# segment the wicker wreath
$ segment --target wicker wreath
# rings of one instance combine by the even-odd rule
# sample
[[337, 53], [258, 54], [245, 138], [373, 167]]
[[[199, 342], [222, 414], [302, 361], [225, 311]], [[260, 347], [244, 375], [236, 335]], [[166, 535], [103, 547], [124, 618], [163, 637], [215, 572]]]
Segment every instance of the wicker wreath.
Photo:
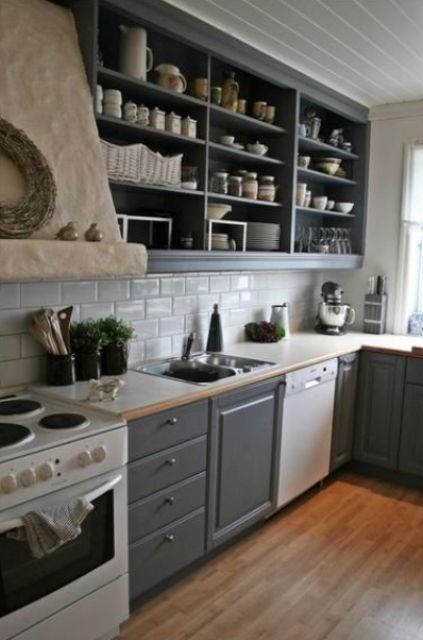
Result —
[[7, 238], [22, 238], [27, 237], [34, 231], [39, 229], [49, 221], [53, 214], [55, 208], [56, 194], [56, 186], [52, 172], [44, 156], [23, 131], [16, 128], [8, 121], [0, 117], [0, 148], [18, 168], [24, 177], [26, 184], [26, 192], [21, 201], [15, 204], [0, 203], [0, 237]]

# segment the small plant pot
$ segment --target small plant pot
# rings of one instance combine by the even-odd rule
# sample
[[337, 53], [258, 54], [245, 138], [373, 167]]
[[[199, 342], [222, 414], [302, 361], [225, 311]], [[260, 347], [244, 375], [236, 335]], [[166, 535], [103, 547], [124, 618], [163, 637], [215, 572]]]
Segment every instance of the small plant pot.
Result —
[[127, 343], [121, 343], [119, 344], [110, 344], [103, 347], [101, 357], [101, 371], [103, 375], [121, 375], [127, 371], [128, 361], [128, 347]]
[[101, 366], [100, 351], [89, 352], [78, 350], [76, 353], [76, 380], [83, 381], [91, 379], [99, 379], [101, 374]]
[[46, 381], [48, 385], [61, 386], [72, 385], [75, 381], [75, 356], [71, 354], [65, 355], [55, 355], [48, 353], [46, 363]]

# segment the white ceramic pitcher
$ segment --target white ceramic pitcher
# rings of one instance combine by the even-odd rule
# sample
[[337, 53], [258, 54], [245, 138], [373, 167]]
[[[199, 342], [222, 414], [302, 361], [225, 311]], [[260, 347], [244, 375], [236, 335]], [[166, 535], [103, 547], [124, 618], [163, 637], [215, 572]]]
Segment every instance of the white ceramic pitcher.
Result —
[[151, 70], [153, 66], [153, 55], [152, 51], [147, 45], [147, 33], [145, 29], [135, 26], [120, 25], [121, 32], [120, 37], [119, 62], [119, 71], [124, 74], [142, 80], [146, 80], [147, 72]]

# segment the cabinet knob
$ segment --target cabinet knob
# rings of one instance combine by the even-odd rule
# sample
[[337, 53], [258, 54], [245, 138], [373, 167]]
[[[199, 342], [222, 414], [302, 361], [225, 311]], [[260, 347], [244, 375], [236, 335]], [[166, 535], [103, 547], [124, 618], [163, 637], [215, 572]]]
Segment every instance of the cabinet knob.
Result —
[[165, 502], [170, 505], [173, 505], [175, 501], [175, 500], [174, 496], [169, 496], [165, 498]]
[[171, 466], [175, 465], [176, 461], [176, 458], [172, 457], [174, 458], [170, 458], [166, 460], [166, 465], [167, 463], [170, 467]]
[[166, 422], [166, 424], [171, 425], [176, 425], [178, 421], [178, 418], [174, 417], [173, 418], [169, 418]]
[[172, 534], [169, 534], [165, 535], [164, 539], [166, 542], [173, 543], [175, 539], [175, 536]]

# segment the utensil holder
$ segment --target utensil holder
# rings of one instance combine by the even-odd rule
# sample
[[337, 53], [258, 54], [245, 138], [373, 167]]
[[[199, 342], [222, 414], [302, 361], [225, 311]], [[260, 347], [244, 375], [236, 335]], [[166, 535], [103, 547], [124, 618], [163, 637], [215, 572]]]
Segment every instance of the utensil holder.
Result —
[[101, 373], [100, 364], [101, 364], [99, 351], [89, 352], [78, 350], [76, 353], [76, 379], [79, 381], [84, 381], [92, 379], [100, 379]]
[[61, 355], [55, 355], [48, 353], [46, 363], [46, 380], [48, 385], [59, 386], [65, 386], [75, 384], [75, 357], [73, 354]]
[[102, 375], [119, 375], [123, 374], [127, 371], [128, 353], [128, 346], [125, 342], [121, 344], [112, 344], [104, 346], [101, 351], [101, 371]]
[[366, 294], [365, 298], [363, 328], [364, 333], [381, 334], [385, 333], [386, 329], [387, 294], [380, 295], [376, 294]]

